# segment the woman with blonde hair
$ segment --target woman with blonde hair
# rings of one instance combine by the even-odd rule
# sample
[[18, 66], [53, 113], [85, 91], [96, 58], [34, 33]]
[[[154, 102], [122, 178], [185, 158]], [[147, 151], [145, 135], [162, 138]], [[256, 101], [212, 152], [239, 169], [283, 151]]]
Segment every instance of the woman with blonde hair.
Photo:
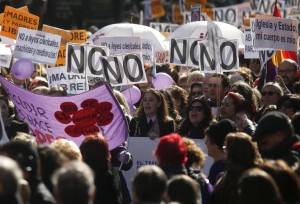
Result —
[[60, 138], [51, 143], [51, 147], [52, 147], [58, 151], [58, 152], [62, 153], [65, 157], [71, 161], [72, 160], [77, 160], [81, 161], [82, 159], [82, 157], [79, 149], [77, 145], [72, 141], [66, 139]]

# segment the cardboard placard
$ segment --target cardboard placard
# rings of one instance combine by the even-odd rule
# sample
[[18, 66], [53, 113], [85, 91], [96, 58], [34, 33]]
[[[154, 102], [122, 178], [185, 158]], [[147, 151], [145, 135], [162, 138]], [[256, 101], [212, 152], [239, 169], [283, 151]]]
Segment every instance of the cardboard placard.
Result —
[[[29, 13], [28, 7], [26, 6], [18, 8], [18, 10], [23, 11], [27, 13]], [[0, 25], [2, 25], [3, 19], [4, 17], [4, 13], [1, 13], [0, 16]]]
[[53, 86], [58, 85], [62, 87], [66, 90], [68, 94], [79, 94], [85, 92], [89, 90], [89, 88], [86, 77], [82, 74], [78, 74], [70, 73], [67, 72], [67, 68], [64, 66], [60, 67], [58, 67], [50, 69], [47, 69], [47, 76], [49, 84], [49, 88]]
[[39, 25], [39, 17], [35, 15], [16, 9], [12, 7], [6, 6], [4, 12], [3, 22], [2, 24], [1, 35], [14, 39], [16, 39], [18, 32], [19, 27], [23, 27], [34, 30], [37, 30]]
[[298, 48], [298, 21], [294, 19], [289, 19], [270, 16], [260, 15], [256, 15], [255, 20], [251, 22], [251, 30], [253, 38], [253, 44], [255, 49], [262, 50], [270, 49], [294, 51], [297, 52]]
[[58, 28], [50, 26], [43, 24], [42, 31], [45, 32], [51, 33], [53, 34], [60, 35], [61, 37], [61, 46], [63, 46], [70, 41], [71, 37], [71, 32], [67, 30], [65, 30]]
[[71, 36], [70, 42], [77, 43], [82, 43], [86, 42], [87, 38], [87, 31], [85, 30], [70, 30]]
[[164, 7], [161, 0], [152, 0], [151, 2], [152, 18], [152, 19], [161, 17], [165, 15], [165, 12]]
[[55, 65], [60, 45], [61, 36], [40, 31], [23, 28], [19, 28], [18, 37], [13, 56], [20, 59], [22, 58], [26, 58], [38, 63], [42, 63], [51, 65]]

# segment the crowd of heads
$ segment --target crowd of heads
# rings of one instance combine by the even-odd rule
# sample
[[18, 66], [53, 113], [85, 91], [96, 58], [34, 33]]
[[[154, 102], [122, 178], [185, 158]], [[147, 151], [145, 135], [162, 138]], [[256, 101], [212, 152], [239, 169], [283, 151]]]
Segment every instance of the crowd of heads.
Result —
[[[298, 64], [292, 60], [284, 60], [279, 64], [276, 77], [271, 80], [265, 76], [258, 60], [252, 59], [249, 64], [233, 72], [217, 73], [203, 73], [198, 70], [170, 65], [156, 66], [156, 71], [168, 73], [174, 81], [173, 85], [158, 91], [152, 83], [152, 77], [155, 68], [149, 65], [145, 66], [148, 82], [137, 86], [141, 92], [141, 99], [135, 104], [128, 104], [126, 97], [116, 88], [113, 92], [125, 115], [129, 126], [129, 136], [148, 137], [152, 140], [159, 140], [154, 153], [158, 166], [140, 167], [132, 178], [132, 197], [135, 202], [159, 202], [200, 203], [244, 203], [287, 203], [296, 204], [300, 197], [299, 177], [300, 173], [300, 102], [299, 93]], [[5, 90], [1, 87], [0, 103], [2, 120], [0, 131], [11, 140], [0, 147], [0, 154], [11, 159], [0, 159], [0, 184], [9, 187], [0, 189], [0, 201], [8, 199], [12, 203], [29, 203], [41, 202], [36, 194], [41, 187], [46, 192], [44, 196], [54, 203], [99, 203], [108, 201], [121, 202], [120, 181], [110, 167], [114, 157], [110, 152], [105, 138], [97, 133], [87, 136], [79, 148], [74, 142], [63, 139], [59, 139], [48, 145], [37, 144], [26, 121], [21, 121], [15, 108]], [[11, 74], [2, 74], [14, 83], [34, 93], [56, 97], [68, 96], [66, 90], [60, 86], [50, 87], [42, 66], [37, 66], [32, 78], [22, 81], [18, 80]], [[208, 155], [214, 160], [208, 175], [201, 173]], [[204, 153], [192, 139], [203, 141], [207, 148]], [[82, 186], [86, 191], [79, 191]], [[100, 185], [106, 180], [105, 185]]]

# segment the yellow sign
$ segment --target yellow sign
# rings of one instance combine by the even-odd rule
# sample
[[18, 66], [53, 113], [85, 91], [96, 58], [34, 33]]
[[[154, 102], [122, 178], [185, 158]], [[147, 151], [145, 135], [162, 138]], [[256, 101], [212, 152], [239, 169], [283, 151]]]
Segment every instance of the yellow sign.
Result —
[[184, 21], [184, 17], [181, 12], [180, 10], [180, 6], [178, 5], [173, 5], [172, 11], [173, 15], [172, 14], [173, 18], [173, 23], [180, 24], [182, 24]]
[[214, 13], [213, 8], [202, 8], [201, 11], [201, 13], [206, 13], [207, 17], [208, 17], [212, 20], [214, 20]]
[[161, 0], [152, 0], [151, 4], [152, 12], [152, 19], [154, 18], [158, 18], [163, 16], [165, 15], [165, 11]]
[[190, 11], [191, 9], [191, 5], [193, 5], [200, 4], [201, 6], [201, 8], [206, 8], [206, 6], [207, 0], [186, 0], [185, 7], [185, 11]]
[[49, 26], [44, 24], [42, 30], [44, 32], [52, 33], [53, 34], [60, 35], [62, 37], [61, 40], [61, 45], [66, 45], [66, 43], [70, 41], [71, 37], [71, 35], [70, 31], [61, 29], [56, 27]]
[[66, 46], [60, 46], [60, 47], [56, 63], [55, 67], [64, 66], [65, 66], [66, 62]]
[[2, 28], [1, 35], [14, 39], [16, 39], [19, 27], [24, 27], [30, 29], [37, 30], [39, 25], [39, 17], [14, 8], [12, 7], [6, 6], [4, 11], [4, 15], [2, 24]]
[[77, 43], [82, 43], [86, 42], [87, 38], [87, 31], [85, 30], [70, 30], [71, 34], [71, 37], [70, 42]]

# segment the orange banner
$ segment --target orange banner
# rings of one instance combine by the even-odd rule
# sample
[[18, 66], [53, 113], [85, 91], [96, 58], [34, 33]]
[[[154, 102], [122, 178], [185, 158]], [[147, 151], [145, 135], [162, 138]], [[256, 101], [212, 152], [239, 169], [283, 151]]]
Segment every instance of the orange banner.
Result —
[[66, 43], [70, 41], [71, 37], [71, 32], [67, 30], [65, 30], [55, 27], [49, 26], [44, 24], [42, 30], [44, 32], [46, 32], [62, 36], [61, 41], [61, 46], [66, 45]]
[[86, 42], [87, 38], [87, 31], [85, 30], [70, 30], [71, 36], [70, 42], [77, 43], [82, 43]]
[[206, 13], [207, 16], [212, 20], [214, 20], [214, 13], [213, 8], [202, 8], [201, 11], [201, 13]]
[[[18, 8], [18, 10], [23, 11], [27, 13], [29, 13], [28, 7], [26, 6]], [[4, 17], [4, 13], [1, 13], [0, 16], [0, 25], [2, 25], [3, 19]]]
[[65, 66], [66, 62], [66, 46], [60, 46], [60, 47], [56, 63], [55, 67], [64, 66]]
[[180, 6], [178, 5], [173, 5], [172, 11], [173, 15], [172, 14], [173, 18], [173, 23], [180, 24], [182, 24], [184, 21], [184, 17], [181, 12], [180, 10]]
[[161, 0], [152, 0], [151, 4], [152, 12], [152, 19], [161, 17], [165, 15], [165, 11]]
[[13, 7], [5, 6], [4, 15], [2, 23], [2, 29], [0, 34], [7, 37], [14, 39], [16, 39], [19, 27], [24, 27], [30, 29], [37, 30], [39, 25], [39, 17], [14, 8]]

